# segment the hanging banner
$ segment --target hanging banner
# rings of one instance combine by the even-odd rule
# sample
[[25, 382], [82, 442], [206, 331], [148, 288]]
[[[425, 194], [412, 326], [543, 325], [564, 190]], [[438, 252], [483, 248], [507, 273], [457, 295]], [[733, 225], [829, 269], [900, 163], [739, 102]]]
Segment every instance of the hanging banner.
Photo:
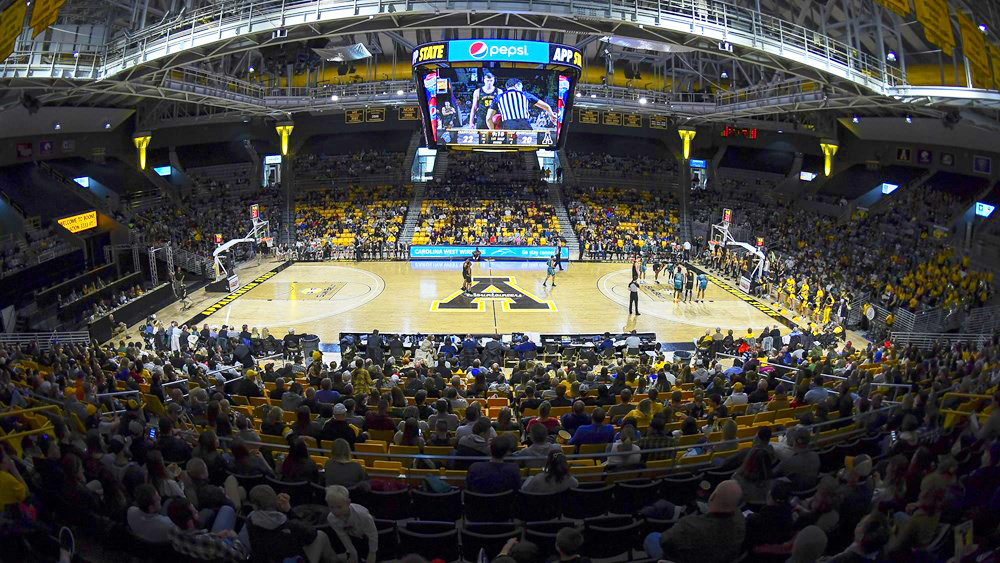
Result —
[[972, 75], [973, 87], [978, 88], [992, 88], [992, 80], [984, 35], [972, 21], [962, 13], [957, 12], [956, 17], [962, 39], [962, 51], [969, 61], [970, 70]]
[[18, 0], [0, 14], [0, 61], [4, 60], [13, 52], [17, 38], [22, 32], [27, 5], [24, 0]]
[[638, 128], [642, 127], [642, 119], [641, 114], [635, 113], [623, 113], [623, 124], [625, 127]]
[[925, 37], [929, 42], [941, 48], [947, 56], [952, 56], [956, 43], [952, 30], [950, 10], [945, 0], [915, 0], [916, 18], [923, 24]]
[[603, 124], [606, 126], [622, 126], [622, 116], [621, 112], [607, 111], [609, 112], [603, 112]]
[[364, 123], [365, 119], [365, 113], [363, 109], [350, 109], [345, 111], [345, 123], [350, 124], [357, 124]]
[[910, 0], [875, 0], [875, 2], [894, 12], [899, 15], [905, 16], [911, 13]]
[[398, 120], [405, 121], [416, 121], [420, 119], [419, 110], [419, 106], [399, 106], [397, 112], [398, 110]]
[[990, 57], [992, 64], [993, 85], [994, 89], [1000, 90], [1000, 49], [996, 45], [990, 44], [989, 47], [990, 53]]
[[669, 126], [669, 120], [668, 116], [664, 115], [651, 115], [649, 118], [650, 127], [658, 129], [667, 129]]
[[33, 29], [32, 36], [33, 38], [52, 25], [56, 23], [61, 8], [65, 0], [37, 0], [32, 10], [30, 25]]
[[597, 110], [585, 110], [581, 109], [579, 112], [579, 119], [580, 123], [589, 124], [599, 124], [600, 120], [600, 112]]

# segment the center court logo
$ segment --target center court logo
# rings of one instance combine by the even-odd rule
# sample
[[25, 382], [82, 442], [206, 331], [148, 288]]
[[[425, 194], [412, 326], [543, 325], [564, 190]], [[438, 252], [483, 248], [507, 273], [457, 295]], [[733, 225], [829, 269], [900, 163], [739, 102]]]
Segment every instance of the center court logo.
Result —
[[518, 46], [496, 45], [489, 45], [482, 41], [476, 41], [470, 44], [469, 51], [470, 57], [479, 60], [487, 57], [487, 54], [491, 58], [504, 57], [508, 58], [517, 57], [523, 57], [528, 55], [528, 46], [524, 44]]

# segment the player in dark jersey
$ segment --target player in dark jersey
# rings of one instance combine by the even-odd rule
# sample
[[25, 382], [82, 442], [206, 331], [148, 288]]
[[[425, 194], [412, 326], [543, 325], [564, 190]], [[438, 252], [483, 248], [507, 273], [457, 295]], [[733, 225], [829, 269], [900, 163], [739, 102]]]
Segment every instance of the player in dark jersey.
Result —
[[472, 262], [471, 258], [467, 258], [463, 265], [463, 281], [462, 292], [469, 293], [472, 283]]
[[696, 277], [694, 271], [689, 268], [686, 274], [686, 280], [684, 296], [684, 302], [690, 302], [694, 296], [692, 295]]
[[488, 129], [486, 121], [486, 114], [493, 102], [494, 97], [503, 92], [503, 90], [495, 86], [496, 78], [491, 72], [488, 71], [483, 74], [483, 86], [479, 87], [474, 91], [470, 111], [470, 118], [469, 127], [477, 129]]

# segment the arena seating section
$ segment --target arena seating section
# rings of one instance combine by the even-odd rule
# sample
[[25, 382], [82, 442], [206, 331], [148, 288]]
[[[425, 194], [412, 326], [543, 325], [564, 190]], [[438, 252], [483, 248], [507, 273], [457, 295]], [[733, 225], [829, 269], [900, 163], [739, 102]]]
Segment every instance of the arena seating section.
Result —
[[560, 228], [559, 221], [551, 204], [547, 202], [546, 187], [533, 181], [518, 181], [494, 182], [492, 180], [467, 184], [455, 181], [430, 187], [422, 205], [412, 244], [488, 244], [539, 245], [554, 244]]
[[676, 242], [677, 228], [679, 220], [675, 199], [671, 193], [656, 193], [646, 190], [606, 187], [592, 187], [588, 189], [564, 189], [564, 197], [567, 202], [567, 210], [581, 244], [589, 247], [585, 257], [595, 258], [591, 253], [598, 243], [606, 252], [613, 252], [613, 258], [623, 259], [649, 244], [664, 249], [669, 242]]
[[399, 236], [412, 194], [412, 189], [408, 187], [370, 186], [354, 186], [330, 191], [316, 191], [305, 194], [296, 202], [296, 237], [305, 247], [324, 249], [329, 247], [328, 256], [354, 258], [354, 247], [356, 240], [360, 238], [363, 244], [387, 248], [394, 247], [399, 240]]
[[[763, 537], [748, 533], [737, 549], [754, 557], [789, 557], [797, 531], [817, 524], [828, 539], [827, 553], [838, 553], [854, 539], [854, 525], [875, 505], [887, 510], [919, 499], [934, 527], [932, 536], [911, 541], [892, 537], [893, 556], [948, 558], [951, 527], [973, 517], [977, 536], [986, 543], [996, 527], [997, 505], [986, 500], [997, 495], [1000, 448], [997, 439], [1000, 396], [988, 370], [996, 369], [997, 339], [980, 350], [962, 345], [925, 349], [891, 346], [884, 349], [812, 349], [810, 360], [797, 366], [782, 351], [763, 356], [758, 367], [706, 377], [685, 363], [665, 364], [658, 354], [636, 357], [614, 347], [599, 357], [578, 355], [581, 350], [548, 346], [539, 352], [507, 351], [505, 373], [526, 371], [543, 397], [557, 405], [579, 398], [589, 401], [588, 414], [605, 395], [581, 389], [583, 384], [635, 391], [627, 408], [615, 407], [617, 395], [603, 403], [623, 436], [637, 431], [640, 462], [613, 466], [608, 443], [576, 447], [562, 444], [575, 485], [552, 495], [517, 491], [485, 495], [466, 488], [467, 469], [454, 469], [451, 446], [402, 445], [393, 428], [418, 411], [411, 393], [401, 394], [413, 373], [407, 353], [404, 365], [370, 363], [346, 378], [371, 389], [365, 420], [353, 419], [360, 432], [352, 453], [368, 485], [351, 487], [350, 495], [377, 519], [380, 561], [415, 552], [430, 558], [474, 560], [481, 546], [493, 557], [510, 537], [524, 537], [551, 554], [556, 530], [572, 526], [584, 532], [584, 556], [642, 558], [644, 534], [670, 529], [682, 514], [697, 513], [704, 481], [710, 488], [734, 478], [748, 494], [782, 475], [800, 486], [784, 494], [801, 500], [796, 522]], [[378, 354], [347, 345], [341, 366], [308, 367], [277, 361], [278, 371], [219, 367], [208, 380], [205, 366], [190, 369], [184, 384], [172, 385], [184, 372], [164, 368], [164, 359], [174, 356], [155, 343], [143, 350], [131, 343], [92, 350], [99, 367], [92, 382], [73, 378], [50, 354], [27, 348], [2, 350], [3, 401], [7, 406], [1, 419], [8, 457], [19, 469], [33, 494], [26, 500], [38, 513], [37, 531], [4, 543], [12, 554], [45, 548], [46, 527], [65, 523], [106, 543], [104, 549], [124, 549], [165, 560], [175, 556], [130, 536], [123, 512], [143, 472], [120, 480], [99, 461], [109, 451], [121, 451], [121, 439], [99, 440], [100, 433], [132, 437], [128, 451], [162, 482], [162, 455], [168, 438], [146, 441], [145, 422], [176, 421], [173, 434], [198, 448], [169, 462], [186, 463], [188, 454], [213, 461], [210, 482], [232, 491], [265, 483], [286, 494], [307, 523], [328, 531], [322, 511], [328, 442], [310, 421], [331, 416], [331, 404], [316, 401], [315, 386], [325, 378], [336, 379], [354, 358], [389, 357], [393, 341]], [[513, 409], [512, 426], [497, 426], [498, 434], [524, 440], [521, 421], [539, 417], [518, 385], [485, 392], [471, 362], [493, 357], [468, 352], [452, 359], [446, 404], [480, 403], [483, 415], [498, 425], [506, 409]], [[819, 469], [794, 470], [779, 461], [774, 476], [751, 469], [746, 461], [773, 449], [768, 460], [815, 459]], [[678, 382], [653, 401], [646, 372], [676, 373]], [[669, 436], [657, 437], [643, 418], [651, 401], [662, 411]], [[525, 352], [541, 365], [556, 361], [572, 367], [556, 376], [517, 362]], [[551, 437], [570, 421], [570, 406], [551, 407]], [[259, 354], [283, 348], [281, 342], [255, 336], [251, 344]], [[90, 350], [70, 344], [54, 351], [85, 363]], [[928, 500], [927, 489], [938, 490], [942, 478], [961, 494]], [[540, 471], [541, 460], [527, 459], [519, 471], [524, 479]], [[742, 388], [755, 389], [764, 380], [767, 392], [748, 405]], [[713, 365], [712, 354], [730, 349], [708, 341], [699, 353]], [[308, 459], [289, 459], [299, 440], [311, 448]], [[366, 412], [360, 394], [340, 386], [355, 403], [358, 416]], [[757, 495], [741, 509], [762, 512], [765, 499]], [[290, 389], [277, 399], [275, 378], [281, 374]], [[236, 437], [263, 457], [249, 462]], [[756, 440], [763, 427], [775, 432], [769, 446]], [[57, 480], [51, 472], [53, 460], [70, 469]], [[444, 490], [427, 490], [428, 478], [448, 484]], [[208, 354], [204, 341], [182, 354]], [[811, 394], [822, 385], [820, 373], [832, 373], [817, 399]], [[224, 451], [237, 454], [218, 458], [216, 434]], [[101, 483], [103, 496], [93, 493], [91, 479]], [[413, 460], [423, 452], [435, 467]], [[863, 464], [857, 471], [843, 469], [847, 462]], [[229, 379], [223, 392], [214, 375]], [[884, 440], [889, 430], [898, 432], [895, 441]], [[193, 486], [183, 471], [178, 481]], [[848, 391], [860, 398], [840, 399]], [[106, 395], [132, 390], [136, 395]], [[250, 508], [241, 496], [244, 515]]]

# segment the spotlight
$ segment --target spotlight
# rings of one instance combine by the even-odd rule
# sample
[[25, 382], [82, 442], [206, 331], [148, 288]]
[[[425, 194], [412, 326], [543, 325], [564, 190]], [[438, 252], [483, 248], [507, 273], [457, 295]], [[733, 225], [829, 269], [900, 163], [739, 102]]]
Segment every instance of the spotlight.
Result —
[[597, 97], [598, 96], [594, 93], [592, 93], [591, 92], [590, 97], [593, 99]]
[[981, 32], [986, 33], [987, 33], [988, 29], [986, 25], [984, 24], [979, 24], [979, 26], [978, 27]]
[[250, 73], [254, 73], [255, 71], [255, 69], [252, 65], [248, 67], [248, 72]]
[[104, 121], [103, 128], [106, 129], [110, 129], [111, 127], [111, 123], [106, 121], [105, 123]]
[[861, 120], [859, 116], [857, 115], [853, 115], [851, 119], [852, 123], [857, 124], [859, 124]]
[[897, 58], [896, 54], [892, 51], [889, 51], [886, 56], [888, 61], [891, 62], [896, 62]]
[[73, 53], [73, 57], [75, 58], [79, 58], [80, 54], [79, 52], [75, 51]]
[[912, 124], [913, 120], [913, 117], [910, 115], [906, 115], [905, 120], [907, 124]]
[[330, 101], [336, 102], [339, 100], [339, 96], [337, 94], [333, 94], [330, 99], [332, 100]]
[[783, 132], [783, 129], [779, 129], [777, 132], [780, 134], [783, 134], [784, 130]]
[[643, 105], [647, 104], [648, 100], [644, 97], [640, 97], [638, 101], [639, 101], [639, 104]]
[[728, 79], [729, 76], [727, 71], [722, 71], [721, 75], [720, 75], [722, 79]]
[[404, 90], [400, 89], [395, 93], [399, 96], [405, 95], [404, 94]]
[[61, 130], [61, 123], [57, 121], [53, 123], [53, 126], [54, 130]]

